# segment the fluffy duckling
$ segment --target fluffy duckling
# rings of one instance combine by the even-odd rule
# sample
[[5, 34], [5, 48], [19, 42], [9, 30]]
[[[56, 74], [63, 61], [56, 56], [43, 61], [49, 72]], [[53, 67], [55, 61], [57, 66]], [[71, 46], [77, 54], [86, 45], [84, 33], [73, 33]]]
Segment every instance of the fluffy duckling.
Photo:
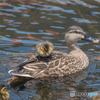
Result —
[[44, 41], [36, 45], [36, 49], [40, 56], [43, 57], [48, 57], [51, 53], [53, 49], [53, 44], [47, 41]]
[[4, 85], [0, 85], [0, 97], [1, 99], [0, 100], [9, 100], [9, 94], [6, 90], [6, 86]]
[[52, 59], [51, 53], [53, 50], [54, 49], [53, 44], [48, 41], [44, 41], [36, 45], [36, 49], [39, 54], [36, 58], [39, 60], [37, 61], [48, 61]]

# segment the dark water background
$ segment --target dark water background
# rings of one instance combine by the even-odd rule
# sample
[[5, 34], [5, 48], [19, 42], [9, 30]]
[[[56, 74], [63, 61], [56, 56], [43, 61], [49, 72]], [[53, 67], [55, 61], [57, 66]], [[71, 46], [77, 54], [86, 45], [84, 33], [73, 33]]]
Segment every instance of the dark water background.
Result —
[[[79, 44], [80, 48], [86, 53], [90, 60], [90, 63], [88, 67], [77, 75], [72, 75], [72, 76], [57, 80], [57, 81], [50, 84], [50, 82], [45, 83], [41, 85], [37, 84], [34, 84], [20, 91], [10, 88], [4, 80], [11, 77], [12, 76], [8, 74], [8, 70], [10, 70], [10, 66], [23, 61], [28, 58], [31, 53], [36, 53], [36, 49], [35, 48], [36, 44], [42, 42], [40, 41], [48, 40], [54, 44], [54, 49], [60, 51], [64, 52], [68, 52], [67, 47], [65, 43], [64, 36], [65, 33], [67, 28], [72, 25], [77, 25], [83, 28], [85, 32], [91, 36], [99, 39], [100, 41], [100, 0], [0, 0], [0, 84], [5, 84], [7, 87], [10, 94], [10, 100], [88, 100], [88, 98], [84, 99], [83, 97], [77, 98], [71, 98], [69, 95], [70, 91], [84, 92], [88, 92], [99, 91], [100, 89], [100, 61], [95, 59], [95, 57], [100, 56], [100, 44], [95, 44], [83, 41], [80, 41]], [[56, 32], [60, 33], [59, 35], [55, 35], [54, 32]], [[100, 59], [100, 57], [97, 58]], [[49, 32], [52, 31], [51, 33]]]

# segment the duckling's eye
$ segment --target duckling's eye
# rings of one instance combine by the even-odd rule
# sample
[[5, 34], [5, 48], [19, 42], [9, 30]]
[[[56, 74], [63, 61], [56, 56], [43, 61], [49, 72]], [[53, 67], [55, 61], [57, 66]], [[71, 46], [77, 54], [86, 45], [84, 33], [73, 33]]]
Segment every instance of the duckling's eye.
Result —
[[44, 45], [43, 47], [46, 52], [47, 50], [45, 46]]

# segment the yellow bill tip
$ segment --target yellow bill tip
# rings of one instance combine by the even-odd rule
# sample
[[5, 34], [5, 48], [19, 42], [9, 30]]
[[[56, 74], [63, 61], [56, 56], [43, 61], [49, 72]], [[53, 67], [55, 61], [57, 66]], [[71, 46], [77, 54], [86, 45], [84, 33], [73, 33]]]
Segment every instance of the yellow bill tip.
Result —
[[93, 40], [93, 43], [98, 43], [99, 41], [97, 38], [94, 42]]

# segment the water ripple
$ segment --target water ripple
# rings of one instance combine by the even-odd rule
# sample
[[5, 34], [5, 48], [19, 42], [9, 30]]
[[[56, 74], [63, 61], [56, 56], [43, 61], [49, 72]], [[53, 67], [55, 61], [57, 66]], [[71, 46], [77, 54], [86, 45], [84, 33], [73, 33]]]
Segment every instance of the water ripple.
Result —
[[73, 1], [77, 4], [83, 5], [83, 6], [91, 8], [98, 8], [98, 6], [93, 5], [85, 3], [84, 1], [78, 0], [71, 0]]
[[0, 25], [0, 27], [6, 27], [6, 25]]
[[20, 14], [24, 17], [30, 17], [30, 15], [28, 14]]
[[8, 19], [3, 19], [3, 21], [7, 21], [11, 23], [15, 21], [14, 20]]
[[15, 15], [7, 13], [0, 12], [0, 15], [4, 15], [8, 16], [17, 17]]
[[94, 16], [98, 14], [100, 14], [100, 12], [93, 11], [90, 13]]
[[60, 29], [66, 29], [63, 27], [55, 26], [51, 26], [49, 27]]
[[19, 12], [19, 13], [23, 11], [16, 9], [0, 9], [1, 11], [12, 12]]
[[70, 18], [79, 23], [98, 23], [100, 22], [86, 20], [87, 19], [77, 18], [72, 18], [74, 17]]
[[6, 28], [6, 30], [16, 31], [18, 29], [12, 28]]

